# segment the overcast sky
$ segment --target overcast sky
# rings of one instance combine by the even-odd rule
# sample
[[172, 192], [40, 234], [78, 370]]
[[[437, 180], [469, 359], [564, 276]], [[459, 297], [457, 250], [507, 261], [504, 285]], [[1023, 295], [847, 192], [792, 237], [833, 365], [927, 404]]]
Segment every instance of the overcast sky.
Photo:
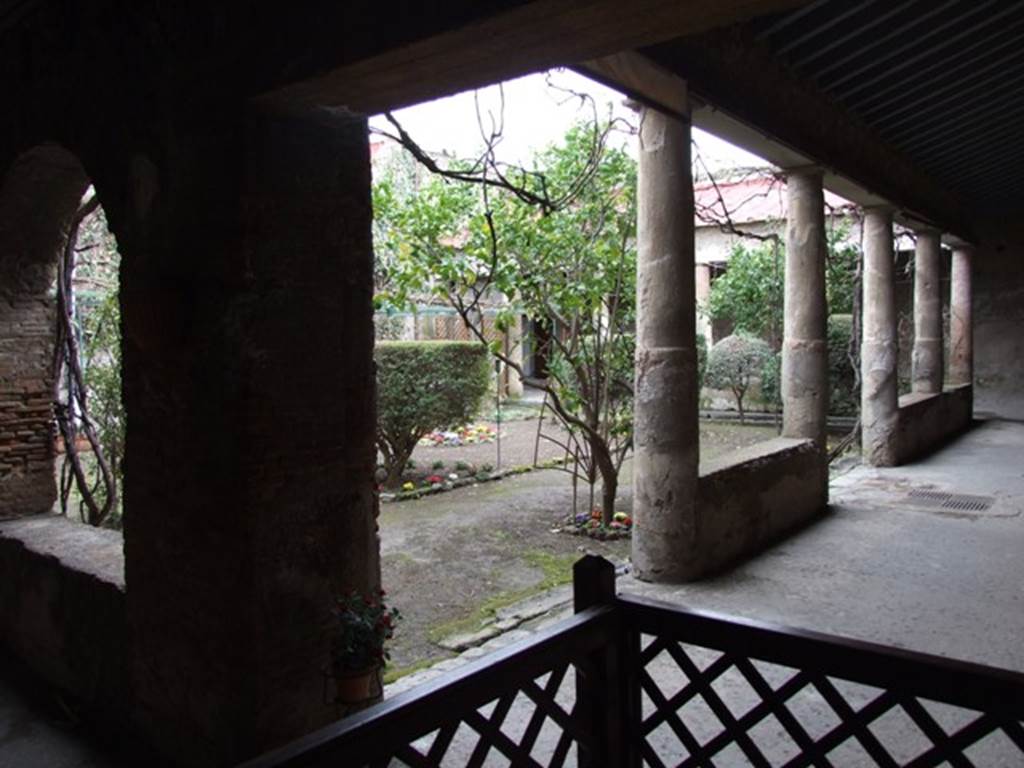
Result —
[[[579, 99], [549, 87], [544, 74], [536, 74], [503, 83], [504, 111], [499, 86], [492, 86], [474, 93], [468, 92], [397, 111], [395, 115], [410, 134], [423, 148], [435, 152], [446, 151], [462, 157], [473, 155], [483, 144], [478, 123], [476, 101], [480, 104], [480, 111], [486, 121], [503, 119], [502, 139], [498, 149], [499, 160], [525, 165], [533, 152], [560, 139], [574, 119], [591, 114], [588, 108], [581, 111]], [[598, 105], [601, 116], [607, 116], [609, 111], [635, 125], [636, 115], [623, 106], [624, 95], [568, 70], [558, 70], [550, 74], [551, 83], [559, 87], [590, 94]], [[705, 162], [712, 168], [763, 165], [765, 161], [695, 128], [694, 139]], [[391, 127], [381, 115], [370, 119], [371, 125], [387, 129]]]

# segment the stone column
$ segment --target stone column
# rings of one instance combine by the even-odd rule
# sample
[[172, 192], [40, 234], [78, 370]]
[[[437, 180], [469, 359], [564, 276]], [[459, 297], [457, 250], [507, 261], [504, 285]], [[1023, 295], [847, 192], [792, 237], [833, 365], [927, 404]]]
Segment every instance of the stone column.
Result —
[[[522, 368], [523, 362], [523, 348], [522, 319], [518, 314], [510, 324], [505, 336], [505, 342], [506, 354]], [[504, 366], [505, 385], [506, 395], [511, 398], [517, 399], [522, 397], [524, 393], [524, 385], [521, 375], [511, 367]]]
[[641, 116], [638, 186], [637, 342], [636, 360], [633, 567], [638, 578], [653, 581], [675, 581], [686, 577], [693, 565], [690, 551], [696, 532], [695, 512], [698, 483], [697, 368], [695, 344], [694, 240], [693, 191], [691, 173], [690, 124], [652, 109], [644, 109]]
[[711, 284], [711, 265], [698, 262], [695, 267], [695, 297], [697, 306], [696, 329], [697, 333], [703, 335], [709, 348], [713, 343], [711, 321], [702, 310], [706, 305], [710, 294]]
[[959, 246], [953, 249], [950, 294], [950, 348], [949, 375], [950, 383], [954, 385], [972, 384], [973, 380], [973, 327], [972, 304], [972, 267], [973, 249], [969, 246]]
[[936, 394], [943, 392], [943, 356], [940, 233], [934, 230], [923, 230], [916, 233], [917, 237], [915, 252], [914, 285], [914, 343], [912, 353], [912, 388], [915, 393]]
[[863, 309], [863, 331], [861, 354], [862, 395], [861, 400], [862, 452], [865, 462], [875, 466], [894, 466], [897, 461], [895, 440], [898, 423], [898, 391], [897, 372], [898, 344], [894, 281], [892, 214], [891, 209], [879, 207], [866, 209], [864, 222]]
[[336, 719], [333, 707], [325, 706], [323, 670], [329, 659], [332, 602], [337, 595], [379, 587], [374, 488], [374, 402], [370, 175], [366, 120], [326, 109], [292, 114], [245, 114], [227, 104], [180, 116], [161, 151], [135, 157], [125, 194], [132, 200], [117, 235], [125, 246], [122, 276], [125, 406], [128, 413], [125, 483], [125, 553], [134, 715], [143, 729], [182, 765], [233, 765]]
[[787, 216], [785, 281], [781, 392], [783, 404], [783, 436], [814, 439], [821, 451], [825, 451], [829, 394], [826, 330], [827, 307], [825, 287], [826, 244], [822, 172], [817, 169], [801, 169], [787, 174], [788, 211]]

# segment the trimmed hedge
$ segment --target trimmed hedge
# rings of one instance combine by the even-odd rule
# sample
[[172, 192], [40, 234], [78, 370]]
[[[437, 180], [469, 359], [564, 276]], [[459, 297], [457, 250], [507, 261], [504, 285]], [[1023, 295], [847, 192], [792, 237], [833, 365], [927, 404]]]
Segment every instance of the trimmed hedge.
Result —
[[376, 344], [375, 353], [377, 388], [377, 446], [384, 459], [386, 473], [385, 486], [391, 488], [400, 485], [402, 473], [419, 439], [434, 430], [451, 428], [469, 422], [478, 411], [490, 384], [489, 354], [485, 346], [478, 343], [442, 341], [383, 341]]

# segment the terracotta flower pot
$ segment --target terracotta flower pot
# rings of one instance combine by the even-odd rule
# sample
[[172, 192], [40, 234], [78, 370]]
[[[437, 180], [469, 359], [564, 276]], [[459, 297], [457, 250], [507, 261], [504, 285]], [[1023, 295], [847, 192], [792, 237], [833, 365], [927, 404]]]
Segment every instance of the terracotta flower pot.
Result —
[[340, 703], [352, 704], [368, 700], [371, 696], [370, 691], [377, 668], [371, 668], [363, 670], [346, 671], [335, 674], [336, 692], [336, 701]]

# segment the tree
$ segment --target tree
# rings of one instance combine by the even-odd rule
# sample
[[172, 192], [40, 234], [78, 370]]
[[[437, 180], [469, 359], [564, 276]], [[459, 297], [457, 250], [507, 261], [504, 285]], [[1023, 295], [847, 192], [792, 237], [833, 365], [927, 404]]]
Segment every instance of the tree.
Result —
[[712, 346], [708, 356], [706, 380], [710, 386], [719, 389], [730, 389], [736, 400], [741, 423], [745, 422], [744, 398], [754, 377], [759, 377], [772, 355], [771, 347], [762, 339], [745, 335], [731, 335]]
[[[486, 341], [479, 308], [482, 300], [501, 295], [508, 301], [496, 319], [500, 330], [505, 330], [522, 315], [553, 328], [548, 340], [549, 375], [545, 390], [549, 403], [570, 434], [570, 448], [591, 488], [601, 478], [603, 519], [611, 523], [621, 464], [632, 443], [632, 398], [635, 286], [635, 164], [625, 151], [607, 146], [611, 124], [579, 123], [569, 130], [562, 142], [537, 155], [534, 170], [514, 173], [499, 169], [474, 181], [465, 179], [480, 163], [449, 163], [447, 176], [435, 176], [422, 185], [416, 197], [399, 198], [383, 179], [374, 198], [384, 204], [374, 213], [391, 234], [383, 239], [377, 256], [388, 262], [385, 289], [378, 294], [378, 305], [408, 306], [415, 295], [431, 294], [452, 306], [478, 340]], [[522, 366], [497, 344], [491, 344], [492, 354], [522, 375]]]
[[705, 310], [713, 320], [730, 320], [736, 331], [765, 338], [775, 350], [781, 347], [783, 328], [784, 269], [785, 257], [783, 244], [777, 238], [750, 246], [740, 242], [733, 246], [726, 271], [712, 283]]
[[[119, 527], [121, 522], [120, 489], [122, 482], [125, 419], [121, 398], [121, 344], [118, 287], [119, 254], [97, 197], [93, 194], [80, 208], [70, 228], [67, 242], [58, 263], [56, 348], [55, 363], [56, 384], [54, 396], [56, 420], [65, 448], [65, 460], [61, 469], [60, 499], [63, 513], [67, 514], [72, 486], [78, 491], [80, 518], [89, 524]], [[78, 447], [80, 436], [88, 442], [92, 455], [91, 461], [84, 461]]]
[[[726, 272], [715, 280], [704, 309], [713, 320], [730, 320], [737, 331], [765, 338], [776, 351], [782, 347], [785, 258], [785, 244], [779, 237], [771, 237], [752, 246], [740, 241], [733, 246]], [[857, 286], [857, 268], [859, 261], [859, 249], [848, 242], [849, 226], [844, 222], [827, 230], [826, 281], [826, 295], [828, 310], [831, 314], [848, 314], [852, 313]]]

